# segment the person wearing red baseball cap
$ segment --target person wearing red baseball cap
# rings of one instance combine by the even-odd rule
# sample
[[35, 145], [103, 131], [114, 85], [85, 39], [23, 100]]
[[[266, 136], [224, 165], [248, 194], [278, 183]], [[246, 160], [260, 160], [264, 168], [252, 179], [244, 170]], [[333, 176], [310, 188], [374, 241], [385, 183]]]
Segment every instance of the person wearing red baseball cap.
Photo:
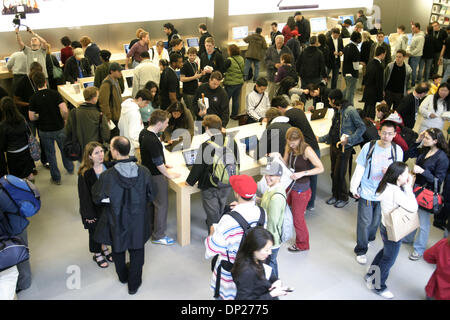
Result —
[[[236, 286], [233, 280], [229, 265], [234, 263], [244, 233], [240, 223], [236, 219], [244, 219], [251, 227], [262, 226], [266, 229], [267, 219], [266, 212], [262, 208], [257, 206], [255, 202], [255, 197], [257, 189], [257, 185], [252, 177], [245, 175], [235, 175], [230, 178], [230, 183], [237, 201], [230, 204], [231, 212], [222, 216], [218, 223], [212, 225], [210, 235], [206, 238], [205, 243], [206, 250], [205, 255], [206, 259], [217, 257], [212, 276], [210, 286], [215, 294], [215, 298], [225, 300], [234, 299], [236, 295]], [[220, 274], [220, 279], [215, 278], [217, 274]], [[236, 218], [231, 215], [234, 214]]]

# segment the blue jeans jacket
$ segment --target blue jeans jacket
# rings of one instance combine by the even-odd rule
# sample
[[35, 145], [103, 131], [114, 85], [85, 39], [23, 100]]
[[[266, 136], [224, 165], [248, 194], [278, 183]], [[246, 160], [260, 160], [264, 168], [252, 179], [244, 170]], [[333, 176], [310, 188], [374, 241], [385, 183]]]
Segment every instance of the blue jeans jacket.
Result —
[[[366, 127], [364, 123], [359, 115], [357, 111], [353, 106], [348, 103], [344, 103], [340, 110], [336, 112], [336, 108], [332, 121], [332, 127], [338, 123], [338, 119], [337, 117], [341, 117], [341, 126], [339, 130], [339, 138], [344, 134], [348, 135], [348, 142], [344, 149], [347, 149], [357, 145], [363, 141], [363, 135], [366, 131]], [[330, 132], [329, 134], [319, 138], [319, 142], [324, 143], [331, 144]], [[330, 128], [331, 133], [332, 128]]]

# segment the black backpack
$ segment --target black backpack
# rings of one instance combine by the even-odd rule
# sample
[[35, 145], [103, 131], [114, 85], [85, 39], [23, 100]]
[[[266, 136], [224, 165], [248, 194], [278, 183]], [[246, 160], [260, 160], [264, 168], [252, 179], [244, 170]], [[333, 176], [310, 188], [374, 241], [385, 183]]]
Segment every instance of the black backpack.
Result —
[[[376, 140], [372, 140], [371, 142], [370, 140], [370, 145], [368, 153], [367, 152], [365, 167], [366, 167], [366, 169], [369, 164], [368, 178], [370, 178], [371, 170], [371, 162], [376, 143], [378, 142]], [[397, 144], [393, 142], [391, 142], [391, 158], [395, 163], [397, 160]]]
[[[221, 260], [221, 261], [217, 269], [215, 290], [214, 294], [214, 298], [219, 298], [221, 275], [221, 270], [222, 268], [230, 273], [234, 264], [230, 262], [230, 260], [227, 249], [227, 260]], [[230, 211], [232, 212], [224, 213], [229, 215], [235, 219], [243, 230], [244, 232], [242, 236], [238, 251], [239, 251], [244, 241], [246, 236], [253, 228], [242, 216], [242, 215], [235, 211]], [[263, 208], [259, 206], [260, 212], [260, 217], [258, 221], [256, 226], [260, 226], [264, 227], [265, 221], [265, 212]], [[211, 264], [211, 271], [213, 272], [217, 260], [219, 256], [219, 253], [213, 257]]]
[[400, 136], [404, 139], [408, 146], [409, 147], [410, 147], [415, 144], [416, 141], [418, 137], [418, 135], [416, 132], [409, 128], [405, 126], [402, 126], [401, 129]]

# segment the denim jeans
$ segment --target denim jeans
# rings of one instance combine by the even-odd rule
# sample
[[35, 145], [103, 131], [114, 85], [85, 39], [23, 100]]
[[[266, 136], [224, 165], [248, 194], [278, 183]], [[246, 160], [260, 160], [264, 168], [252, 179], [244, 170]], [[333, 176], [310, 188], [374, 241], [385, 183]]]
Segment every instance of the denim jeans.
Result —
[[377, 231], [381, 221], [381, 207], [379, 201], [370, 201], [360, 198], [358, 202], [357, 232], [357, 244], [354, 251], [357, 255], [365, 255], [368, 250], [368, 242], [375, 240]]
[[256, 81], [258, 78], [259, 73], [259, 69], [260, 61], [254, 59], [248, 58], [246, 58], [245, 61], [244, 68], [244, 72], [245, 80], [249, 79], [248, 78], [249, 71], [253, 63], [254, 66], [253, 73], [253, 81], [257, 82]]
[[414, 87], [416, 83], [417, 75], [417, 68], [419, 65], [421, 58], [421, 56], [411, 56], [409, 59], [409, 64], [412, 69], [411, 86], [412, 87]]
[[[419, 66], [419, 70], [417, 82], [420, 83], [422, 80], [422, 74], [423, 76], [423, 81], [426, 82], [428, 81], [431, 75], [430, 74], [433, 61], [433, 59], [425, 59], [421, 58], [420, 61]], [[423, 71], [425, 66], [425, 74]]]
[[450, 59], [443, 59], [443, 77], [442, 81], [444, 82], [448, 81], [447, 80], [450, 76], [450, 69], [449, 64], [450, 66]]
[[229, 99], [232, 100], [232, 111], [231, 116], [236, 116], [239, 114], [240, 98], [241, 91], [242, 87], [242, 83], [238, 85], [225, 85], [225, 89], [227, 93]]
[[424, 210], [420, 208], [418, 209], [420, 225], [418, 232], [416, 229], [416, 238], [414, 244], [414, 249], [418, 254], [423, 255], [423, 254], [426, 249], [427, 244], [430, 230], [431, 222], [430, 218], [431, 214]]
[[386, 282], [389, 275], [389, 271], [394, 264], [399, 253], [402, 241], [395, 242], [388, 240], [386, 228], [380, 223], [380, 232], [384, 245], [383, 249], [380, 250], [374, 259], [368, 272], [366, 276], [371, 276], [378, 273], [374, 270], [378, 267], [380, 272], [379, 273], [379, 279], [375, 279], [375, 285], [379, 281], [379, 287], [375, 286], [375, 290], [379, 292], [383, 292], [387, 289]]
[[354, 96], [356, 88], [356, 83], [357, 85], [358, 78], [357, 78], [350, 76], [346, 76], [345, 79], [346, 87], [343, 93], [344, 99], [346, 100], [353, 105], [354, 105]]
[[55, 142], [56, 142], [60, 151], [63, 164], [65, 169], [70, 173], [74, 172], [74, 167], [73, 162], [67, 159], [64, 154], [63, 149], [64, 142], [65, 136], [64, 129], [56, 131], [43, 131], [39, 130], [39, 135], [50, 166], [50, 170], [51, 176], [54, 181], [61, 181], [61, 175], [57, 165], [57, 162], [55, 150]]
[[277, 256], [280, 248], [279, 247], [275, 249], [272, 248], [272, 253], [268, 258], [266, 262], [273, 270], [275, 276], [278, 278], [278, 271]]

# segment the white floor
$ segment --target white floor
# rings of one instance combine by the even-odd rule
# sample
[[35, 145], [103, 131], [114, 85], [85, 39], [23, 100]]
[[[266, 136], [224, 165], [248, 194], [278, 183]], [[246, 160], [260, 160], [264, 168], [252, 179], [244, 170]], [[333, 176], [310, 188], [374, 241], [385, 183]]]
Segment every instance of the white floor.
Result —
[[[149, 241], [146, 247], [143, 284], [135, 296], [128, 295], [127, 286], [119, 282], [112, 263], [107, 269], [100, 269], [93, 260], [88, 248], [88, 233], [83, 228], [78, 210], [77, 175], [67, 175], [59, 160], [59, 167], [62, 173], [62, 186], [51, 185], [49, 171], [38, 165], [39, 174], [36, 178], [36, 184], [41, 193], [42, 210], [32, 218], [28, 230], [33, 282], [30, 288], [17, 294], [19, 299], [60, 299], [65, 300], [121, 299], [195, 300], [213, 298], [209, 289], [210, 275], [210, 262], [204, 259], [204, 240], [206, 236], [205, 215], [202, 208], [199, 193], [192, 197], [191, 244], [183, 248], [177, 244], [170, 247], [154, 245]], [[316, 208], [312, 214], [308, 212], [306, 218], [310, 235], [310, 252], [290, 254], [284, 245], [281, 249], [278, 258], [280, 277], [285, 284], [295, 288], [294, 292], [281, 299], [308, 300], [324, 299], [367, 300], [381, 300], [381, 298], [366, 288], [363, 277], [368, 267], [359, 265], [355, 260], [353, 249], [356, 243], [356, 228], [357, 204], [353, 201], [342, 210], [324, 204], [331, 191], [331, 177], [325, 173], [319, 177]], [[424, 288], [435, 267], [422, 260], [414, 262], [407, 259], [412, 247], [404, 245], [387, 281], [388, 288], [395, 294], [395, 299], [414, 300], [426, 299]], [[167, 235], [176, 238], [176, 221], [175, 194], [171, 191]], [[368, 251], [368, 266], [382, 246], [379, 234]], [[429, 246], [441, 239], [444, 234], [441, 230], [431, 227]], [[76, 274], [72, 273], [74, 269], [80, 270], [80, 289], [72, 289]], [[323, 157], [323, 162], [328, 173], [330, 165], [329, 157]]]

